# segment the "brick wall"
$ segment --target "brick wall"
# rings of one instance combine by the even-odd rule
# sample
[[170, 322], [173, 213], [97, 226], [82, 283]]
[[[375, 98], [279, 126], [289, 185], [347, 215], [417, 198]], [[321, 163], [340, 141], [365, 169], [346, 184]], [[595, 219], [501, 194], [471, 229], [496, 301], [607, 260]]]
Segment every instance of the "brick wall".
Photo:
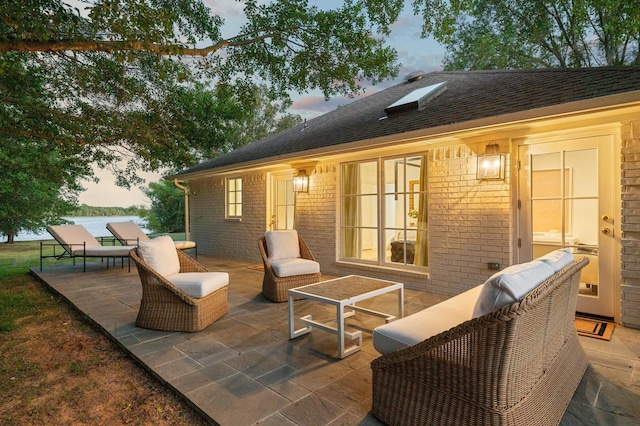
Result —
[[[316, 259], [320, 262], [323, 273], [329, 275], [357, 274], [403, 282], [407, 288], [452, 295], [458, 294], [483, 282], [492, 272], [487, 269], [487, 262], [497, 262], [506, 266], [510, 260], [511, 218], [509, 191], [509, 173], [504, 181], [476, 181], [476, 155], [467, 145], [430, 150], [429, 183], [430, 274], [387, 267], [365, 266], [338, 261], [338, 204], [339, 200], [338, 163], [318, 163], [310, 176], [309, 192], [296, 194], [295, 227], [308, 244]], [[260, 262], [256, 241], [265, 232], [267, 175], [263, 173], [243, 173], [243, 213], [241, 221], [224, 219], [224, 201], [225, 180], [218, 177], [191, 181], [191, 238], [197, 241], [200, 253]], [[508, 152], [508, 141], [502, 141], [502, 152]]]
[[264, 173], [247, 173], [242, 175], [243, 183], [243, 209], [242, 220], [230, 219], [225, 219], [225, 179], [220, 177], [192, 180], [190, 184], [191, 238], [197, 242], [199, 252], [210, 255], [247, 260], [257, 263], [262, 262], [258, 249], [257, 240], [265, 232], [266, 204], [266, 178]]
[[621, 185], [622, 203], [621, 228], [622, 232], [621, 243], [622, 247], [621, 268], [622, 273], [621, 296], [621, 321], [625, 326], [640, 328], [640, 119], [624, 123], [621, 131], [622, 147], [622, 180]]
[[[507, 157], [506, 177], [504, 181], [477, 181], [476, 176], [477, 157], [471, 148], [478, 152], [484, 152], [484, 143], [481, 147], [459, 146], [433, 149], [429, 166], [429, 220], [431, 281], [425, 290], [440, 293], [454, 295], [481, 284], [494, 272], [487, 269], [487, 262], [497, 262], [504, 266], [508, 266], [511, 258], [511, 247], [512, 217], [509, 187], [510, 176]], [[508, 152], [509, 146], [508, 141], [497, 141], [501, 146], [501, 152]]]

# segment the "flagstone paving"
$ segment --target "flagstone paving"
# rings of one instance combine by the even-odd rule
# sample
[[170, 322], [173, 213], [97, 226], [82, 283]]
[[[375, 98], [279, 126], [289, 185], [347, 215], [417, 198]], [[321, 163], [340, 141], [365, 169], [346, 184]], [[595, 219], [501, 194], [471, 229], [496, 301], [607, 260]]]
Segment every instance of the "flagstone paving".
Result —
[[[87, 272], [83, 273], [81, 265], [56, 265], [32, 270], [43, 282], [66, 299], [158, 379], [174, 389], [214, 424], [227, 425], [380, 425], [379, 421], [371, 414], [371, 377], [370, 362], [378, 356], [371, 343], [371, 330], [381, 323], [381, 319], [359, 314], [347, 320], [348, 325], [363, 331], [363, 350], [338, 361], [335, 336], [319, 330], [293, 340], [288, 339], [287, 303], [272, 303], [261, 295], [262, 272], [250, 263], [201, 255], [198, 260], [209, 269], [229, 272], [229, 313], [202, 331], [195, 333], [182, 333], [147, 330], [134, 326], [141, 295], [140, 281], [135, 268], [106, 267], [101, 262], [87, 262]], [[617, 326], [611, 342], [579, 337], [590, 361], [590, 365], [562, 420], [560, 425], [640, 425], [640, 331]], [[446, 296], [405, 290], [405, 315], [444, 300]], [[313, 313], [314, 319], [331, 318], [332, 309], [307, 300], [296, 301], [296, 316]], [[363, 302], [365, 306], [392, 313], [398, 304], [394, 293]]]

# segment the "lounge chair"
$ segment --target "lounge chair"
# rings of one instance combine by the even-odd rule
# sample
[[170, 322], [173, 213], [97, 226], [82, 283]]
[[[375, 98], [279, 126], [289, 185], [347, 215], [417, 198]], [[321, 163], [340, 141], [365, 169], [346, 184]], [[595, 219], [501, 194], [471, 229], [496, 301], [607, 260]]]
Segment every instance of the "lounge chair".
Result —
[[[107, 229], [119, 240], [122, 245], [128, 245], [132, 246], [137, 245], [139, 241], [145, 241], [150, 240], [149, 236], [142, 231], [141, 228], [132, 221], [125, 221], [121, 222], [111, 222], [107, 223]], [[195, 242], [191, 241], [174, 241], [174, 244], [177, 249], [184, 250], [195, 249], [195, 257], [197, 260], [197, 246]]]
[[227, 294], [229, 275], [225, 272], [210, 272], [197, 262], [174, 246], [169, 236], [163, 236], [145, 241], [141, 241], [139, 247], [130, 250], [130, 256], [136, 264], [142, 284], [142, 299], [136, 322], [137, 327], [168, 331], [183, 331], [192, 332], [201, 330], [209, 325], [228, 312]]
[[[40, 270], [42, 270], [42, 259], [52, 257], [59, 259], [68, 257], [73, 258], [74, 266], [76, 257], [83, 258], [83, 271], [86, 271], [86, 258], [121, 258], [123, 267], [124, 258], [129, 259], [129, 253], [130, 247], [126, 247], [115, 245], [106, 246], [101, 244], [95, 237], [91, 235], [85, 227], [81, 225], [58, 225], [47, 227], [48, 231], [63, 249], [62, 253], [56, 255], [54, 243], [53, 255], [43, 255], [43, 246], [50, 245], [41, 241], [40, 250]], [[129, 261], [129, 272], [130, 270], [130, 259]], [[107, 262], [107, 267], [109, 266], [109, 262]]]
[[319, 263], [315, 261], [314, 257], [303, 239], [299, 237], [296, 230], [285, 230], [281, 231], [267, 231], [264, 236], [259, 239], [259, 247], [264, 267], [264, 274], [262, 292], [272, 302], [284, 302], [288, 300], [288, 289], [319, 282], [321, 276]]

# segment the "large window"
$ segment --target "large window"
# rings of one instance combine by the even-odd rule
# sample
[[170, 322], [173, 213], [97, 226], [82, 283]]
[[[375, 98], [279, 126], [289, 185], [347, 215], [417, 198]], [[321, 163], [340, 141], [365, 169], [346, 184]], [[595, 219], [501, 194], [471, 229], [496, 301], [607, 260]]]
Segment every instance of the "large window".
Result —
[[341, 239], [342, 259], [376, 264], [399, 265], [428, 266], [428, 256], [427, 243], [428, 235], [427, 212], [427, 156], [419, 156], [388, 158], [345, 164], [341, 167]]
[[238, 177], [234, 178], [228, 178], [226, 182], [226, 218], [240, 218], [242, 215], [242, 178]]

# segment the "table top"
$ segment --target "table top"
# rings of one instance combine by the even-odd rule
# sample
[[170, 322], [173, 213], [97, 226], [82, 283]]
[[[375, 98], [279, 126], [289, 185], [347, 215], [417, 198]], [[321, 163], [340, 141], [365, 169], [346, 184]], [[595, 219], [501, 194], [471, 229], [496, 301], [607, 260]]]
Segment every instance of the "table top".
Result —
[[290, 289], [289, 293], [301, 295], [311, 295], [331, 299], [338, 301], [343, 300], [347, 300], [358, 296], [390, 287], [402, 288], [404, 284], [391, 281], [353, 275], [342, 277]]

